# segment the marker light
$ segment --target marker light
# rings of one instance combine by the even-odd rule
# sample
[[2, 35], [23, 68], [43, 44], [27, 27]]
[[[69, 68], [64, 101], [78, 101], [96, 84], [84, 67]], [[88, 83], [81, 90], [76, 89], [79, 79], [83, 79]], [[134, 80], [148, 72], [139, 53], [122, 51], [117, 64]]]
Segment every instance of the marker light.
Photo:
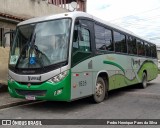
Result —
[[58, 95], [62, 93], [62, 89], [60, 89], [54, 92], [54, 96]]

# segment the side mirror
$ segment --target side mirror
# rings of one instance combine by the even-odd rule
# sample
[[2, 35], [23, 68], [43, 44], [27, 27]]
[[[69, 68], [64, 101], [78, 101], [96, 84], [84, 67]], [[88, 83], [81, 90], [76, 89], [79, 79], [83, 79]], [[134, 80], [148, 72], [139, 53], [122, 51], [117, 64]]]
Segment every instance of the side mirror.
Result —
[[[6, 43], [6, 36], [4, 35], [9, 34], [13, 34], [14, 37], [15, 31], [16, 30], [12, 30], [12, 31], [7, 32], [3, 34], [2, 44], [5, 49]], [[11, 42], [10, 41], [10, 43], [11, 43]]]
[[76, 20], [75, 23], [75, 25], [79, 25], [80, 24], [79, 20]]

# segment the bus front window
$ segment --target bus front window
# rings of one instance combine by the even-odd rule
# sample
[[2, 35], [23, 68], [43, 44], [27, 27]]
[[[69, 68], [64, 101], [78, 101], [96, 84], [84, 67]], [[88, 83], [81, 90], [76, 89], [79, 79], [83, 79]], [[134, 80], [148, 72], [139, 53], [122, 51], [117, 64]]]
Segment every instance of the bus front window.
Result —
[[22, 69], [25, 68], [39, 68], [48, 66], [62, 62], [67, 60], [67, 56], [69, 39], [70, 28], [71, 24], [71, 20], [69, 19], [60, 19], [56, 20], [48, 21], [37, 23], [29, 24], [17, 27], [15, 38], [13, 44], [11, 48], [10, 57], [10, 63], [9, 61], [10, 66]]

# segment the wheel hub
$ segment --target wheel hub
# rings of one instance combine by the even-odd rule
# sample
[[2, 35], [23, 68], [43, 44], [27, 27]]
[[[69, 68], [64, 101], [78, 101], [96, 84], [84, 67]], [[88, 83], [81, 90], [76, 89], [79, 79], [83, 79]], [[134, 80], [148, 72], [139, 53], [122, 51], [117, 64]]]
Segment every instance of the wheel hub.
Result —
[[103, 93], [104, 89], [102, 84], [101, 83], [97, 83], [96, 88], [96, 94], [99, 98]]

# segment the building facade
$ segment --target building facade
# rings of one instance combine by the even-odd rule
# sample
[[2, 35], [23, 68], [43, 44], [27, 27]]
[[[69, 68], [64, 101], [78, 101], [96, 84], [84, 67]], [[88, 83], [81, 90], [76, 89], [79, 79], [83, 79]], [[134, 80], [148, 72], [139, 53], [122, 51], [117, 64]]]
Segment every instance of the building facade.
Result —
[[70, 5], [71, 2], [76, 2], [77, 4], [76, 10], [79, 11], [87, 12], [86, 11], [86, 2], [88, 1], [84, 0], [49, 0], [48, 2], [51, 4], [55, 5], [59, 7], [64, 8], [70, 11], [74, 10]]

